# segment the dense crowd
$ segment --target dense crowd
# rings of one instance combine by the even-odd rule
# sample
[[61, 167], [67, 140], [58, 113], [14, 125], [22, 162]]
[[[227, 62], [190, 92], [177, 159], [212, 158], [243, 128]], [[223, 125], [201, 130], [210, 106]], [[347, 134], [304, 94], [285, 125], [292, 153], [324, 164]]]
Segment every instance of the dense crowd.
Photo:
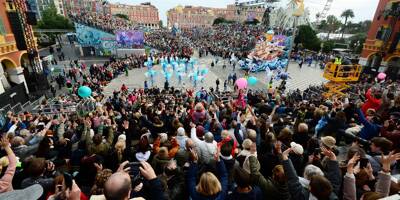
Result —
[[137, 28], [131, 21], [125, 19], [110, 15], [104, 15], [100, 13], [90, 12], [84, 12], [80, 13], [69, 13], [69, 18], [73, 21], [97, 28], [105, 31], [111, 33], [115, 33], [115, 31], [120, 30], [133, 30]]
[[186, 38], [179, 35], [175, 35], [170, 33], [172, 32], [165, 30], [159, 30], [157, 31], [153, 31], [145, 35], [145, 43], [149, 46], [158, 50], [163, 53], [174, 54], [180, 57], [185, 57], [189, 59], [193, 53], [193, 47], [191, 42]]
[[144, 67], [144, 61], [146, 61], [147, 57], [142, 55], [132, 55], [122, 59], [117, 59], [111, 56], [109, 60], [103, 64], [94, 64], [87, 66], [84, 61], [75, 60], [70, 62], [70, 67], [65, 66], [61, 73], [54, 77], [53, 77], [58, 86], [58, 89], [65, 87], [69, 90], [69, 94], [73, 94], [77, 92], [78, 88], [83, 85], [90, 87], [95, 93], [101, 94], [103, 87], [107, 85], [110, 81], [122, 74], [128, 75], [128, 70], [135, 68], [139, 68]]
[[213, 55], [218, 56], [225, 58], [229, 58], [233, 54], [240, 58], [247, 58], [247, 55], [252, 51], [255, 46], [258, 39], [263, 36], [265, 29], [261, 26], [252, 26], [240, 24], [234, 23], [236, 24], [223, 24], [214, 26], [211, 28], [197, 28], [187, 31], [183, 33], [184, 36], [190, 38], [190, 39], [203, 55], [210, 53]]
[[[232, 92], [230, 100], [224, 102], [202, 89], [199, 96], [192, 90], [181, 91], [170, 88], [135, 89], [130, 90], [125, 86], [106, 99], [97, 88], [93, 98], [97, 109], [83, 115], [61, 111], [53, 114], [7, 113], [7, 124], [2, 129], [3, 138], [1, 143], [3, 148], [1, 192], [5, 193], [39, 184], [43, 190], [41, 199], [121, 199], [141, 197], [148, 199], [236, 199], [262, 199], [266, 196], [276, 199], [377, 199], [399, 191], [399, 186], [391, 176], [398, 174], [399, 165], [397, 164], [400, 132], [400, 97], [395, 83], [375, 83], [369, 81], [353, 85], [358, 95], [330, 100], [316, 99], [309, 96], [283, 94], [278, 90], [268, 92], [240, 91], [237, 97]], [[80, 83], [96, 88], [96, 81], [103, 73], [90, 68], [90, 79]]]
[[[19, 199], [105, 199], [110, 200], [141, 199], [227, 199], [231, 200], [254, 199], [316, 199], [375, 200], [399, 192], [400, 146], [400, 96], [398, 83], [388, 80], [381, 82], [367, 76], [351, 86], [346, 96], [329, 99], [322, 98], [323, 87], [311, 86], [303, 92], [298, 90], [285, 93], [284, 89], [271, 87], [266, 91], [239, 90], [235, 92], [221, 93], [216, 90], [178, 90], [167, 85], [163, 88], [129, 88], [125, 85], [108, 97], [103, 94], [102, 87], [114, 78], [134, 67], [143, 67], [146, 56], [130, 56], [120, 60], [111, 59], [103, 65], [87, 66], [79, 61], [71, 62], [71, 68], [56, 78], [60, 88], [66, 84], [70, 94], [56, 97], [59, 104], [66, 104], [80, 101], [77, 90], [82, 85], [89, 86], [93, 92], [90, 99], [95, 107], [88, 112], [73, 112], [61, 109], [48, 113], [7, 113], [5, 126], [1, 127], [0, 178], [0, 200], [12, 197]], [[200, 53], [209, 53], [227, 58], [232, 54], [239, 57], [245, 57], [261, 33], [261, 28], [236, 25], [220, 25], [212, 30], [197, 30], [201, 32], [188, 32], [176, 37], [167, 32], [159, 31], [146, 36], [149, 45], [160, 50], [160, 57], [176, 56], [189, 58], [195, 45], [200, 48]], [[112, 30], [114, 21], [100, 17], [84, 22], [106, 30]]]

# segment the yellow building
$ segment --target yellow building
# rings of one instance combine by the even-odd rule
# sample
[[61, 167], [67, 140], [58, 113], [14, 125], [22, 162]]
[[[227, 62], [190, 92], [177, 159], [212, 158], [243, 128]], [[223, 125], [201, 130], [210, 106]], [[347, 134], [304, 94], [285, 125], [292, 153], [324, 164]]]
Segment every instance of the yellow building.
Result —
[[[1, 97], [10, 92], [12, 96], [21, 95], [12, 90], [18, 87], [24, 86], [26, 94], [20, 94], [25, 96], [29, 92], [26, 83], [24, 75], [24, 70], [21, 66], [26, 62], [27, 58], [26, 51], [21, 51], [17, 48], [16, 39], [12, 31], [12, 30], [7, 12], [15, 12], [15, 8], [14, 8], [12, 3], [10, 3], [5, 0], [0, 0], [0, 65], [0, 106], [4, 106], [4, 98]], [[9, 97], [7, 102], [10, 102]]]

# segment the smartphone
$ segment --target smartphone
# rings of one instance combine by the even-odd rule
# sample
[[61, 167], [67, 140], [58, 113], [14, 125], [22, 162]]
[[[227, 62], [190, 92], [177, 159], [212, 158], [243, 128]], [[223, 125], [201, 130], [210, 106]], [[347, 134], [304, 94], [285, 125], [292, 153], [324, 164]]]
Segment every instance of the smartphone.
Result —
[[131, 162], [126, 166], [130, 168], [129, 173], [130, 176], [132, 181], [132, 186], [134, 187], [138, 185], [144, 181], [143, 177], [141, 176], [139, 167], [141, 166], [140, 162]]
[[319, 155], [321, 153], [321, 149], [319, 148], [315, 148], [313, 153], [315, 154], [313, 155]]
[[369, 162], [370, 161], [366, 158], [360, 158], [360, 162], [359, 160], [360, 165], [360, 169], [366, 168]]
[[130, 168], [129, 173], [131, 177], [135, 177], [140, 174], [140, 170], [139, 167], [141, 166], [140, 162], [129, 162], [131, 163], [127, 163], [129, 164], [125, 166]]
[[64, 172], [63, 174], [66, 187], [67, 188], [72, 189], [73, 180], [72, 176], [68, 173], [66, 173]]

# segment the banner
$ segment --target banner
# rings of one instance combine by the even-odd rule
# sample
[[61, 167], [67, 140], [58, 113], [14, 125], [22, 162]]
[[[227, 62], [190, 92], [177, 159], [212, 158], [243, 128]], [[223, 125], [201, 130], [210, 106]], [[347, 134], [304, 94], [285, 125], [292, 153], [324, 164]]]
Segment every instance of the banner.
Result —
[[114, 35], [88, 26], [76, 23], [75, 22], [75, 27], [77, 40], [79, 44], [83, 47], [93, 47], [103, 55], [106, 56], [113, 54], [115, 54], [115, 52], [117, 45]]
[[116, 36], [116, 41], [119, 47], [126, 48], [134, 48], [143, 47], [144, 41], [144, 34], [142, 31], [130, 30], [128, 31], [117, 31]]

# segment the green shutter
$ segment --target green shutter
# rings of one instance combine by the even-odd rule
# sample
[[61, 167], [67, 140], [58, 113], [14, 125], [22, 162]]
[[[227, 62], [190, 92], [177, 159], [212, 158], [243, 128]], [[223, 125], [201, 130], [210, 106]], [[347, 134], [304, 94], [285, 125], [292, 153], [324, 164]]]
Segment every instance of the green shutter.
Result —
[[5, 35], [6, 33], [5, 28], [3, 22], [3, 20], [0, 20], [0, 33], [1, 35]]

